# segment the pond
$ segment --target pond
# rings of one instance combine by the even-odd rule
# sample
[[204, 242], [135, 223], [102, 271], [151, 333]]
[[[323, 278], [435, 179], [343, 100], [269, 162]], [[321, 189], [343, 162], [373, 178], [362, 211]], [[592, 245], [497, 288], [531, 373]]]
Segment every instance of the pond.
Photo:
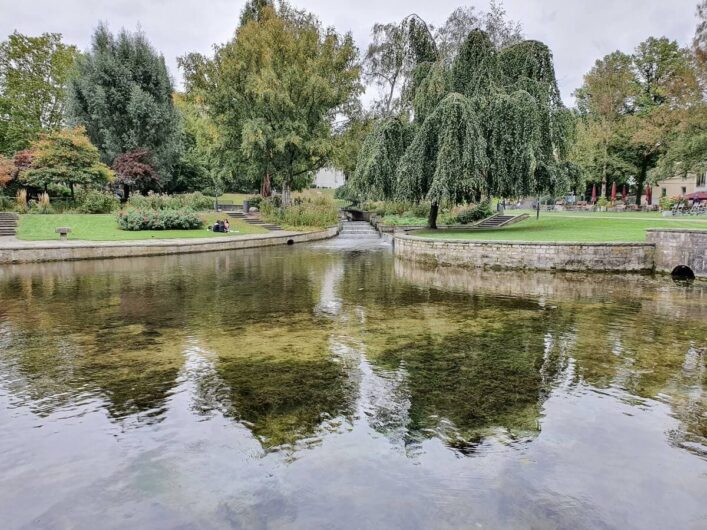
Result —
[[122, 260], [0, 267], [0, 515], [4, 528], [701, 528], [707, 527], [707, 282], [677, 283], [663, 277], [436, 270], [395, 260], [387, 245], [343, 240], [275, 249]]

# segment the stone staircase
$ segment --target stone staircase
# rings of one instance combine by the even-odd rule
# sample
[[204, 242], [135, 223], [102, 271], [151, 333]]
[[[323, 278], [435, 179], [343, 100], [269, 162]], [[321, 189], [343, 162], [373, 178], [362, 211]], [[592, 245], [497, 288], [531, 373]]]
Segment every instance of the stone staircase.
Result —
[[280, 226], [268, 223], [261, 220], [259, 216], [255, 216], [244, 212], [240, 210], [235, 210], [231, 211], [227, 211], [225, 212], [229, 217], [243, 221], [248, 224], [261, 227], [266, 229], [270, 231], [281, 231], [283, 230]]
[[527, 214], [519, 215], [513, 215], [497, 214], [483, 220], [477, 224], [464, 228], [467, 230], [490, 230], [505, 227], [527, 219], [529, 217]]
[[339, 235], [339, 237], [351, 239], [379, 239], [380, 236], [376, 229], [369, 223], [365, 221], [346, 221], [342, 223], [342, 229]]
[[13, 213], [4, 212], [0, 212], [0, 237], [13, 237], [16, 235], [17, 225], [18, 216]]

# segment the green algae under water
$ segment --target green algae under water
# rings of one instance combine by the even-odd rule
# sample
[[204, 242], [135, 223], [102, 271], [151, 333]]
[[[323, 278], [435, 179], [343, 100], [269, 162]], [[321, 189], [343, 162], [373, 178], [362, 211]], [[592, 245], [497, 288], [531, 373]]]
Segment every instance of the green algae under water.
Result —
[[707, 283], [677, 284], [666, 278], [427, 269], [394, 259], [387, 248], [324, 243], [294, 248], [197, 255], [0, 268], [0, 518], [6, 528], [703, 528], [707, 521]]

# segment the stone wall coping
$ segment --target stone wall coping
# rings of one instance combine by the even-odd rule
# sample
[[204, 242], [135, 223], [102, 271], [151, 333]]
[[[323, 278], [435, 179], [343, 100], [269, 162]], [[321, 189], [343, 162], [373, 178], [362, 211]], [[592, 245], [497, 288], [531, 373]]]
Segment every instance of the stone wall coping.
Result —
[[298, 232], [275, 232], [268, 234], [209, 238], [114, 241], [106, 242], [84, 241], [0, 241], [0, 265], [18, 263], [124, 258], [174, 254], [225, 251], [264, 247], [288, 244], [291, 239], [293, 243], [313, 241], [331, 238], [338, 234], [340, 227], [336, 225], [320, 231]]
[[647, 229], [646, 232], [654, 232], [687, 233], [694, 233], [703, 234], [707, 235], [707, 229], [701, 229], [667, 228], [655, 228], [653, 229]]
[[452, 239], [441, 239], [407, 235], [401, 235], [395, 234], [395, 239], [425, 242], [428, 243], [447, 243], [486, 246], [484, 245], [531, 246], [535, 246], [578, 247], [576, 246], [591, 247], [655, 247], [655, 243], [641, 242], [562, 242], [550, 241], [546, 242], [530, 241], [486, 240]]

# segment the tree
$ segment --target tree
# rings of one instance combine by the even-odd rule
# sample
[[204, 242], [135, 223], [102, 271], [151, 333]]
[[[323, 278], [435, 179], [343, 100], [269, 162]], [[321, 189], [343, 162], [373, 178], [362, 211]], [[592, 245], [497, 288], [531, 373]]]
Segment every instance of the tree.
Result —
[[346, 114], [362, 91], [359, 68], [356, 63], [357, 51], [350, 34], [339, 35], [332, 29], [323, 29], [316, 17], [282, 3], [277, 10], [270, 6], [264, 6], [259, 20], [251, 20], [238, 29], [234, 39], [218, 49], [213, 60], [207, 64], [211, 77], [200, 75], [199, 79], [210, 79], [211, 86], [204, 93], [205, 103], [224, 137], [224, 149], [232, 151], [247, 172], [258, 174], [262, 180], [261, 192], [267, 196], [272, 178], [283, 190], [283, 204], [289, 204], [289, 190], [310, 184], [313, 173], [329, 162], [335, 149], [333, 122], [337, 114]]
[[387, 120], [373, 131], [365, 141], [351, 187], [370, 198], [386, 199], [392, 196], [415, 201], [431, 201], [429, 226], [434, 229], [439, 206], [442, 202], [453, 204], [492, 195], [507, 196], [562, 192], [576, 181], [576, 168], [567, 162], [568, 147], [574, 121], [561, 102], [550, 50], [538, 41], [523, 41], [498, 51], [484, 31], [473, 30], [468, 36], [450, 67], [442, 59], [431, 64], [427, 61], [415, 65], [416, 80], [413, 84], [414, 122], [408, 129], [411, 140], [406, 142], [401, 117]]
[[435, 110], [423, 123], [419, 131], [401, 159], [396, 172], [397, 188], [397, 196], [418, 202], [426, 199], [431, 202], [428, 227], [433, 229], [437, 228], [436, 222], [440, 203], [444, 202], [457, 203], [476, 194], [485, 188], [484, 176], [487, 164], [485, 139], [479, 118], [476, 114], [470, 101], [460, 94], [449, 94], [438, 106]]
[[492, 45], [497, 49], [521, 42], [523, 38], [521, 25], [517, 22], [507, 19], [507, 14], [502, 3], [492, 0], [489, 9], [486, 13], [478, 11], [472, 6], [460, 7], [454, 10], [442, 26], [436, 30], [435, 35], [441, 56], [446, 63], [451, 64], [469, 35], [472, 31], [481, 30], [487, 34]]
[[356, 168], [350, 183], [352, 191], [360, 197], [366, 199], [393, 199], [396, 194], [396, 173], [399, 162], [410, 142], [410, 127], [403, 123], [398, 117], [385, 119], [374, 125], [372, 130], [363, 142], [358, 158]]
[[350, 118], [348, 122], [342, 130], [338, 132], [335, 138], [335, 147], [331, 159], [331, 163], [333, 167], [343, 172], [345, 179], [349, 180], [355, 171], [359, 154], [365, 139], [370, 132], [373, 124], [373, 120], [371, 116], [362, 113], [358, 113]]
[[10, 154], [27, 147], [41, 131], [58, 129], [64, 124], [65, 90], [70, 72], [78, 52], [74, 46], [68, 46], [61, 42], [61, 34], [45, 33], [38, 37], [31, 37], [15, 32], [9, 36], [7, 41], [0, 43], [0, 153]]
[[115, 160], [112, 167], [116, 176], [116, 182], [122, 185], [124, 190], [123, 200], [128, 200], [131, 189], [136, 189], [145, 190], [150, 189], [159, 184], [160, 178], [156, 170], [149, 162], [150, 154], [147, 149], [141, 148], [119, 155]]
[[602, 182], [602, 194], [606, 193], [608, 178], [634, 182], [636, 187], [636, 203], [640, 204], [642, 193], [649, 175], [666, 153], [670, 142], [681, 123], [694, 114], [691, 110], [701, 99], [699, 86], [693, 61], [688, 50], [680, 48], [676, 41], [651, 37], [639, 45], [631, 56], [616, 51], [599, 60], [585, 78], [584, 86], [577, 91], [578, 105], [582, 118], [574, 154], [590, 176]]
[[0, 155], [0, 188], [6, 187], [15, 177], [16, 172], [16, 168], [12, 160]]
[[375, 24], [373, 30], [373, 41], [369, 46], [364, 62], [366, 79], [380, 89], [384, 95], [375, 105], [375, 110], [382, 116], [389, 116], [404, 109], [406, 103], [412, 100], [405, 94], [409, 83], [414, 83], [415, 68], [422, 64], [436, 61], [438, 57], [434, 38], [426, 24], [416, 15], [409, 15], [399, 23]]
[[116, 37], [102, 24], [94, 33], [91, 50], [77, 61], [77, 75], [70, 81], [70, 112], [76, 122], [85, 127], [91, 141], [99, 148], [102, 159], [106, 164], [112, 164], [117, 156], [136, 149], [146, 149], [150, 151], [156, 168], [163, 179], [163, 185], [168, 186], [170, 177], [179, 152], [180, 126], [179, 117], [172, 100], [173, 87], [163, 57], [157, 53], [141, 32], [133, 33], [122, 31]]
[[697, 7], [698, 24], [693, 42], [693, 46], [698, 74], [701, 82], [703, 94], [707, 93], [707, 0], [703, 0]]
[[84, 129], [76, 128], [41, 134], [39, 139], [31, 145], [32, 159], [30, 168], [20, 172], [20, 180], [24, 183], [31, 186], [45, 189], [51, 184], [67, 185], [70, 189], [73, 200], [75, 184], [91, 187], [100, 187], [113, 180], [114, 176], [112, 171], [100, 161], [100, 155], [98, 150], [89, 140]]
[[679, 116], [679, 121], [667, 138], [665, 153], [660, 159], [654, 172], [657, 177], [667, 178], [677, 175], [686, 177], [690, 174], [702, 174], [707, 173], [707, 105], [707, 1], [702, 1], [697, 8], [698, 22], [692, 49], [696, 75], [700, 84], [700, 97], [696, 97]]

